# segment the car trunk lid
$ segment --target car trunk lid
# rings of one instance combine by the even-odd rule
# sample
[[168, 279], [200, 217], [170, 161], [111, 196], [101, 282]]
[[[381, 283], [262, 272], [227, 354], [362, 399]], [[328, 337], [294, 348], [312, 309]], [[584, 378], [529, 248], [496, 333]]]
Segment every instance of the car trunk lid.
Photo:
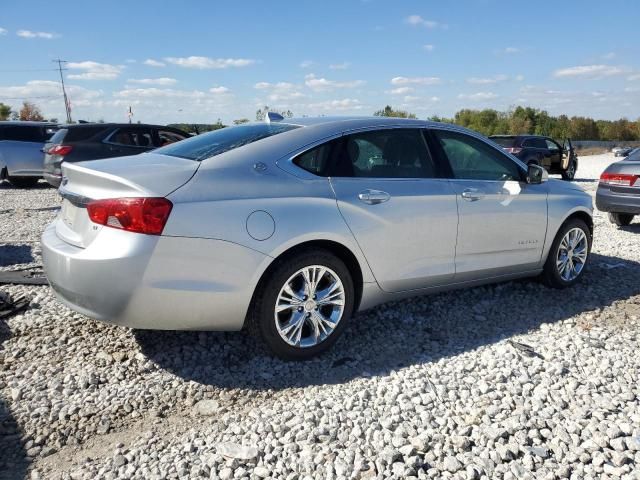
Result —
[[57, 235], [66, 242], [82, 248], [87, 247], [104, 227], [91, 221], [86, 208], [90, 201], [111, 198], [152, 197], [165, 197], [169, 194], [189, 181], [198, 169], [200, 162], [163, 155], [149, 153], [140, 155], [76, 163], [62, 163], [63, 181], [59, 191], [63, 198], [62, 207], [56, 226]]

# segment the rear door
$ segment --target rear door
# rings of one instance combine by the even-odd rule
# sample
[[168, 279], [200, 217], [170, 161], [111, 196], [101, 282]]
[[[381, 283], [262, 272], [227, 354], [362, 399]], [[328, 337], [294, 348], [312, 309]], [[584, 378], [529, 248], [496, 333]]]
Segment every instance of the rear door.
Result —
[[434, 150], [447, 159], [451, 169], [451, 183], [457, 196], [459, 216], [455, 262], [456, 268], [456, 282], [484, 278], [534, 269], [540, 261], [546, 233], [547, 219], [547, 183], [531, 185], [524, 182], [524, 168], [489, 143], [468, 134], [444, 129], [433, 129], [430, 136]]
[[3, 161], [7, 165], [8, 176], [41, 176], [43, 171], [43, 164], [44, 154], [42, 150], [44, 143], [50, 134], [47, 126], [43, 125], [9, 125], [4, 128], [3, 135], [3, 139], [0, 143], [2, 152]]
[[419, 129], [397, 129], [392, 128], [364, 131], [346, 135], [332, 156], [333, 165], [330, 171], [330, 181], [336, 196], [339, 209], [361, 248], [381, 288], [389, 293], [446, 284], [453, 280], [455, 269], [454, 259], [458, 216], [455, 196], [449, 181], [442, 178], [441, 171], [428, 150], [423, 131]]

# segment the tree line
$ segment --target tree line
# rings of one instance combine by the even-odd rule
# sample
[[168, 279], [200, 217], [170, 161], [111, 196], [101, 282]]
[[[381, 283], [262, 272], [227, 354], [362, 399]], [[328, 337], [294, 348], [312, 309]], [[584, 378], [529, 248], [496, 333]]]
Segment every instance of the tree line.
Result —
[[[528, 107], [517, 106], [505, 112], [501, 112], [493, 109], [485, 109], [481, 110], [465, 109], [459, 111], [451, 118], [432, 116], [428, 120], [455, 124], [471, 129], [488, 136], [502, 134], [512, 135], [525, 134], [543, 135], [558, 139], [570, 138], [576, 140], [629, 141], [640, 140], [640, 119], [633, 121], [623, 118], [616, 120], [595, 120], [589, 117], [575, 116], [570, 117], [566, 115], [552, 116], [547, 111]], [[374, 113], [374, 115], [408, 118], [416, 118], [415, 114], [400, 110], [394, 110], [390, 105]]]
[[[492, 109], [475, 110], [471, 109], [463, 109], [455, 113], [453, 118], [433, 116], [428, 118], [429, 120], [456, 124], [476, 131], [488, 136], [502, 134], [512, 135], [525, 134], [543, 135], [558, 139], [570, 138], [576, 140], [629, 141], [640, 141], [640, 119], [633, 121], [623, 118], [616, 120], [595, 120], [589, 117], [560, 115], [554, 117], [544, 110], [527, 107], [518, 106], [503, 112]], [[45, 120], [39, 107], [33, 103], [24, 101], [20, 111], [12, 111], [10, 106], [0, 103], [0, 120], [24, 120], [41, 121]], [[201, 133], [226, 127], [219, 118], [215, 124], [193, 124], [181, 123], [170, 125], [194, 133]], [[417, 118], [416, 114], [403, 110], [398, 110], [387, 104], [383, 109], [374, 112], [374, 116], [409, 118]], [[256, 120], [260, 122], [271, 109], [267, 105], [256, 112]], [[248, 118], [242, 118], [232, 121], [236, 125], [249, 122]], [[290, 109], [279, 113], [288, 118], [294, 116]], [[54, 123], [57, 119], [48, 119]]]

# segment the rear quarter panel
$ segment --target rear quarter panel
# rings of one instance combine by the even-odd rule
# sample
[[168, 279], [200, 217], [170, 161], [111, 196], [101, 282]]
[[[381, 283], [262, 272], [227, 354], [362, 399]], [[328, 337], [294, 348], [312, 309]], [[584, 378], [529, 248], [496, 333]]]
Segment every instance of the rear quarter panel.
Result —
[[16, 141], [4, 140], [0, 142], [0, 170], [6, 167], [8, 176], [41, 176], [43, 171], [44, 154], [42, 150], [44, 143], [36, 142], [22, 142]]

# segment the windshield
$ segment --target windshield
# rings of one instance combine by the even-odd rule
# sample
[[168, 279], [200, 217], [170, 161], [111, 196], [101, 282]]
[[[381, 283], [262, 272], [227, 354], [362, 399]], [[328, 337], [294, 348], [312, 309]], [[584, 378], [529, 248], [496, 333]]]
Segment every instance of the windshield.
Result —
[[250, 124], [231, 127], [227, 127], [200, 135], [154, 150], [155, 153], [200, 161], [228, 151], [292, 129], [299, 128], [299, 126], [286, 124]]
[[516, 137], [500, 136], [501, 137], [493, 136], [489, 138], [494, 142], [503, 147], [513, 147], [516, 139]]

